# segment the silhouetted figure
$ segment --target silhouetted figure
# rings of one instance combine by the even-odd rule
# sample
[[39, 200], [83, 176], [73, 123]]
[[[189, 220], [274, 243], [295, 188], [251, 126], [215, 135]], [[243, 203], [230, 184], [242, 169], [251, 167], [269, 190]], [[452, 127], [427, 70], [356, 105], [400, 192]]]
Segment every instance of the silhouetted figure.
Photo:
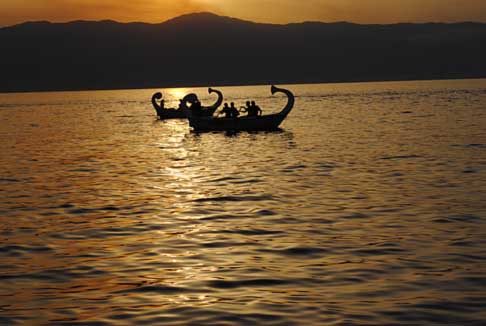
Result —
[[199, 100], [195, 100], [192, 104], [190, 108], [191, 110], [193, 115], [198, 117], [202, 115], [202, 106], [200, 101]]
[[251, 101], [251, 103], [249, 102], [247, 102], [248, 107], [246, 109], [247, 115], [253, 117], [254, 117], [258, 116], [262, 114], [262, 111], [260, 107], [256, 105], [255, 101]]
[[235, 107], [235, 103], [233, 102], [231, 102], [230, 107], [230, 112], [231, 118], [237, 118], [239, 116], [239, 112], [237, 108]]
[[242, 107], [242, 111], [247, 113], [247, 116], [251, 117], [255, 117], [262, 114], [262, 110], [255, 104], [255, 101], [249, 102], [251, 101], [247, 101], [246, 103], [246, 107]]
[[246, 103], [246, 107], [243, 107], [243, 112], [246, 112], [248, 117], [256, 117], [260, 115], [262, 115], [262, 110], [259, 106], [255, 104], [255, 101], [247, 101]]
[[224, 103], [224, 106], [222, 110], [219, 114], [224, 114], [225, 116], [225, 118], [231, 118], [231, 109], [228, 104], [229, 103]]
[[248, 113], [250, 109], [251, 105], [250, 101], [246, 101], [246, 106], [242, 106], [240, 110], [240, 111], [245, 112], [247, 112]]
[[232, 101], [230, 106], [228, 106], [228, 103], [225, 103], [223, 108], [221, 112], [217, 115], [221, 114], [225, 114], [225, 118], [237, 118], [239, 115], [239, 113], [233, 102]]

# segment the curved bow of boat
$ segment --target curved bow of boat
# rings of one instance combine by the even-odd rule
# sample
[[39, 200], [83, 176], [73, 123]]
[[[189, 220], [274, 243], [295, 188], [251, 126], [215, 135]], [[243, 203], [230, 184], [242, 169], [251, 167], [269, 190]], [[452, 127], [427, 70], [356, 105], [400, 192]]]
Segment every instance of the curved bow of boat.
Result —
[[212, 88], [208, 88], [208, 94], [215, 93], [218, 95], [218, 98], [214, 104], [205, 108], [205, 109], [209, 109], [215, 111], [222, 105], [224, 98], [222, 92], [218, 90]]
[[160, 105], [157, 101], [157, 100], [161, 100], [162, 98], [163, 97], [161, 92], [156, 92], [158, 93], [153, 94], [152, 99], [152, 103], [157, 112], [162, 109]]
[[279, 114], [285, 117], [288, 115], [294, 106], [295, 100], [295, 98], [292, 92], [286, 89], [280, 88], [273, 85], [272, 85], [271, 89], [271, 93], [273, 94], [278, 93], [278, 92], [283, 93], [287, 96], [288, 100], [286, 105]]
[[192, 104], [199, 100], [198, 99], [197, 95], [193, 93], [192, 93], [185, 95], [181, 101], [180, 99], [181, 103], [181, 108], [184, 110], [189, 110], [187, 103], [191, 103]]

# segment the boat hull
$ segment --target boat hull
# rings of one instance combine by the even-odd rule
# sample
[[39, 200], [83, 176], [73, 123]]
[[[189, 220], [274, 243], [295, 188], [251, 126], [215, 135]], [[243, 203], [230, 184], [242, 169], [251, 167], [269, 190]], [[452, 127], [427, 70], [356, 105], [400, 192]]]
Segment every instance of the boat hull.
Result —
[[161, 120], [170, 119], [183, 119], [187, 118], [187, 114], [185, 110], [165, 109], [156, 109], [157, 113], [157, 115]]
[[270, 115], [254, 117], [228, 118], [213, 118], [209, 117], [189, 118], [189, 122], [194, 131], [198, 132], [219, 131], [270, 131], [279, 130], [279, 127], [285, 117], [275, 114], [274, 115]]

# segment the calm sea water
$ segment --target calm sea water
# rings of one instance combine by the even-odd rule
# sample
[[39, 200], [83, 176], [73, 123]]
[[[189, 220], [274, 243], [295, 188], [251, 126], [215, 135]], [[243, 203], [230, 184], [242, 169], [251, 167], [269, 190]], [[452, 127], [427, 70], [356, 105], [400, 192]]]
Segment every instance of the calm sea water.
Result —
[[[460, 81], [303, 85], [286, 86], [297, 95], [296, 105], [279, 132], [227, 134], [221, 133], [192, 134], [186, 121], [157, 121], [149, 100], [154, 90], [11, 94], [0, 94], [0, 325], [462, 325], [486, 325], [486, 80], [464, 80]], [[269, 87], [221, 88], [227, 99], [241, 105], [248, 99], [255, 99], [266, 112], [276, 112], [287, 102], [283, 96], [271, 96]], [[164, 89], [170, 106], [176, 106], [178, 98], [194, 90], [207, 105], [216, 100], [203, 89]]]

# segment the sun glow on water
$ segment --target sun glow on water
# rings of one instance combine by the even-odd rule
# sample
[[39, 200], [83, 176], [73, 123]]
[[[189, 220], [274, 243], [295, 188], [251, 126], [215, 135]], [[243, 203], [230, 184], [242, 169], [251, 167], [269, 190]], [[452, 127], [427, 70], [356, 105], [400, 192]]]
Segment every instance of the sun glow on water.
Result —
[[168, 99], [173, 100], [177, 100], [181, 99], [190, 92], [188, 88], [174, 88], [166, 91], [166, 93], [168, 97]]

